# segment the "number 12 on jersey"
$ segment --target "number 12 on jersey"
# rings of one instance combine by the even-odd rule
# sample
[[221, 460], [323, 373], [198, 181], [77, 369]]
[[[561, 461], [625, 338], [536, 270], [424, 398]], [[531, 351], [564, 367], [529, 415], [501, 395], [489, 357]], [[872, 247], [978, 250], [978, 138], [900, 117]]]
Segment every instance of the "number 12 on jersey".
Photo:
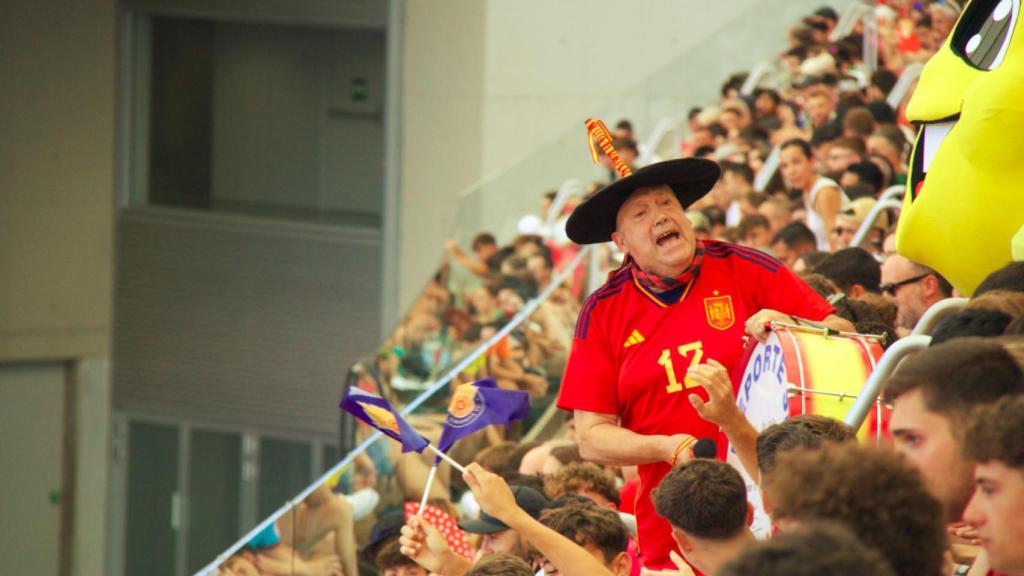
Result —
[[[683, 384], [680, 384], [676, 377], [672, 359], [672, 354], [670, 349], [663, 349], [657, 363], [664, 367], [669, 383], [666, 387], [666, 392], [671, 393], [679, 392], [685, 388], [689, 389], [698, 386], [689, 376], [684, 377]], [[687, 369], [700, 363], [703, 355], [702, 344], [701, 340], [680, 345], [677, 349], [678, 354], [685, 359], [689, 357], [690, 361], [687, 367]]]

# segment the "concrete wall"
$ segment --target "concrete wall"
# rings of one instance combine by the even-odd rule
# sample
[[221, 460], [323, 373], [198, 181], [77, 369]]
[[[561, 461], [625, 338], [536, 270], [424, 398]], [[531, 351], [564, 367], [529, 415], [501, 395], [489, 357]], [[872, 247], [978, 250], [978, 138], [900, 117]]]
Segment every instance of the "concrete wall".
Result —
[[111, 325], [115, 86], [115, 2], [111, 0], [85, 0], [71, 3], [59, 0], [17, 0], [7, 3], [0, 23], [0, 77], [6, 87], [0, 93], [0, 257], [0, 361], [109, 355]]
[[[4, 17], [0, 19], [0, 134], [0, 306], [0, 420], [3, 424], [1, 508], [8, 526], [17, 528], [18, 535], [3, 535], [5, 569], [11, 573], [56, 574], [60, 564], [71, 574], [103, 575], [103, 540], [105, 533], [107, 423], [111, 324], [113, 255], [116, 2], [112, 0], [17, 0], [5, 4]], [[65, 382], [82, 383], [80, 394], [66, 395]], [[63, 490], [56, 505], [48, 502], [50, 489]], [[83, 473], [74, 475], [76, 455]], [[80, 509], [74, 507], [75, 499], [86, 504]]]
[[482, 118], [483, 110], [486, 3], [478, 0], [433, 0], [429, 2], [405, 1], [404, 29], [402, 39], [402, 95], [399, 240], [399, 315], [403, 314], [440, 262], [444, 241], [454, 225], [454, 202], [460, 191], [480, 178], [483, 149]]

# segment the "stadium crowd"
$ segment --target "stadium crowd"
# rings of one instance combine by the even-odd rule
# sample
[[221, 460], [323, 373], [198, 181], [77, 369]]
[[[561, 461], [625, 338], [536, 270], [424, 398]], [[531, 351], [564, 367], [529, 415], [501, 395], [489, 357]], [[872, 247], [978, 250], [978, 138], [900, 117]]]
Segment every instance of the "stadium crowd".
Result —
[[[581, 248], [565, 237], [565, 219], [585, 198], [546, 193], [539, 214], [520, 220], [519, 235], [506, 245], [484, 231], [466, 249], [449, 240], [446, 262], [372, 360], [353, 368], [354, 385], [401, 403], [422, 391], [446, 369], [486, 343], [492, 344], [455, 377], [452, 386], [491, 376], [501, 388], [528, 391], [534, 408], [525, 422], [507, 428], [492, 426], [456, 444], [450, 455], [470, 466], [463, 476], [442, 464], [423, 515], [416, 515], [433, 456], [402, 452], [385, 438], [356, 459], [353, 469], [327, 483], [224, 564], [221, 574], [545, 575], [564, 574], [854, 575], [1024, 574], [1024, 296], [1024, 266], [1012, 263], [988, 276], [963, 309], [948, 315], [933, 328], [931, 347], [908, 358], [885, 384], [883, 399], [892, 408], [889, 435], [879, 446], [858, 443], [856, 431], [829, 417], [806, 414], [773, 425], [746, 439], [751, 456], [740, 464], [757, 485], [772, 525], [772, 538], [759, 541], [749, 529], [753, 511], [745, 481], [735, 466], [694, 453], [679, 459], [651, 496], [656, 513], [671, 525], [676, 570], [642, 570], [637, 550], [636, 497], [639, 485], [636, 467], [600, 465], [582, 458], [572, 415], [554, 410], [588, 283], [586, 267], [570, 270], [564, 283], [552, 284]], [[715, 160], [723, 173], [710, 192], [685, 212], [697, 238], [730, 242], [769, 254], [796, 273], [862, 334], [882, 335], [885, 347], [910, 333], [930, 306], [956, 293], [938, 272], [895, 253], [893, 238], [899, 210], [883, 211], [859, 247], [851, 241], [884, 190], [905, 183], [912, 128], [886, 100], [906, 64], [926, 61], [949, 33], [959, 13], [950, 2], [886, 1], [877, 4], [880, 68], [865, 75], [859, 28], [839, 39], [830, 37], [839, 15], [826, 6], [805, 17], [787, 32], [789, 48], [780, 55], [778, 85], [741, 93], [745, 73], [724, 80], [719, 101], [689, 110], [685, 137], [674, 155]], [[615, 124], [615, 151], [634, 169], [662, 159], [640, 144], [629, 120]], [[433, 442], [441, 434], [446, 394], [411, 422]], [[544, 290], [552, 290], [504, 339], [494, 335]], [[601, 245], [602, 277], [624, 265], [620, 251]], [[743, 417], [734, 403], [706, 414], [717, 425]], [[448, 280], [456, 266], [478, 279], [469, 290], [459, 291]], [[609, 181], [592, 183], [591, 194], [619, 176], [604, 156]], [[772, 149], [778, 152], [778, 171], [763, 174]], [[544, 429], [544, 442], [525, 438], [534, 427]], [[359, 425], [360, 438], [373, 431]]]

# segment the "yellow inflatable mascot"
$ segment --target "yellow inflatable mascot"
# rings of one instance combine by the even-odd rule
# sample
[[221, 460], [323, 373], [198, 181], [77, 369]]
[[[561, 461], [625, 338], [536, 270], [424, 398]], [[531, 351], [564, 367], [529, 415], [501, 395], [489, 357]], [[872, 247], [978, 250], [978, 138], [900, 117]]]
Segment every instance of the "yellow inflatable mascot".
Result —
[[932, 267], [944, 275], [962, 295], [970, 295], [987, 274], [1024, 254], [1024, 135], [1024, 28], [1021, 24], [1021, 0], [972, 0], [965, 8], [944, 46], [927, 63], [906, 112], [907, 118], [918, 126], [918, 135], [911, 158], [906, 197], [897, 229], [897, 251], [910, 259]]

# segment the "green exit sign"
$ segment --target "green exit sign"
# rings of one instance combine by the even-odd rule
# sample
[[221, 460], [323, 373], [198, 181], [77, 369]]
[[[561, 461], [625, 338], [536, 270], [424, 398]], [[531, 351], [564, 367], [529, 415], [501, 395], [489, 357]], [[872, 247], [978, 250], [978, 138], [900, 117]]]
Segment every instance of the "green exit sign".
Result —
[[369, 91], [367, 79], [360, 77], [355, 77], [351, 79], [350, 88], [351, 100], [355, 102], [366, 102], [368, 99], [368, 93]]

